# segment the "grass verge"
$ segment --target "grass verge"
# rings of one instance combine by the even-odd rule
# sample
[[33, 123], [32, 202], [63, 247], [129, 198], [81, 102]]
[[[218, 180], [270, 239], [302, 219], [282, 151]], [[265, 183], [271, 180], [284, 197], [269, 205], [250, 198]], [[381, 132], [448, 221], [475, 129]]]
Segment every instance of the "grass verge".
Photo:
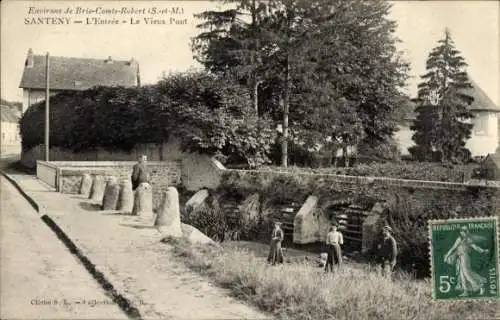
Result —
[[250, 251], [233, 247], [225, 248], [218, 246], [192, 246], [186, 240], [167, 239], [167, 243], [172, 245], [174, 255], [192, 269], [211, 278], [219, 285], [230, 289], [234, 296], [251, 303], [263, 310], [281, 319], [440, 319], [498, 319], [497, 301], [432, 301], [429, 281], [416, 281], [403, 274], [397, 274], [394, 281], [387, 280], [368, 268], [353, 267], [347, 266], [333, 275], [324, 275], [322, 269], [312, 267], [310, 263], [300, 262], [276, 266], [268, 266], [262, 258], [257, 257]]

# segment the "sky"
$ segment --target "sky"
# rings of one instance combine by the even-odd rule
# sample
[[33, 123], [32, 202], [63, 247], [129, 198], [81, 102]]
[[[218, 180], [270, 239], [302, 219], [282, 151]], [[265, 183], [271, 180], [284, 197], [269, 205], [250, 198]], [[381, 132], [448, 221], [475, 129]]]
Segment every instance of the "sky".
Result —
[[[163, 73], [180, 72], [201, 66], [193, 59], [190, 47], [190, 39], [200, 33], [195, 24], [201, 22], [192, 16], [204, 10], [221, 8], [215, 1], [43, 1], [3, 0], [1, 4], [1, 98], [13, 101], [22, 101], [22, 90], [18, 88], [27, 51], [31, 47], [36, 55], [48, 52], [53, 56], [83, 57], [105, 59], [110, 56], [116, 60], [128, 60], [133, 57], [140, 62], [141, 83], [154, 83], [160, 79]], [[398, 21], [396, 35], [403, 41], [397, 46], [405, 53], [405, 57], [411, 64], [410, 79], [406, 92], [414, 96], [419, 78], [425, 71], [425, 62], [430, 51], [443, 36], [446, 26], [450, 29], [453, 40], [468, 64], [468, 72], [496, 104], [500, 104], [500, 33], [500, 7], [498, 1], [394, 1], [389, 18]], [[37, 18], [53, 18], [71, 19], [69, 24], [32, 24]], [[113, 20], [128, 21], [119, 25], [103, 24], [86, 24], [87, 19]], [[166, 24], [146, 24], [144, 19], [149, 17], [159, 20], [164, 20]], [[103, 9], [114, 9], [120, 11], [126, 9], [123, 13], [105, 14]], [[100, 10], [92, 13], [77, 13], [78, 8], [88, 10]], [[141, 21], [137, 24], [130, 24], [130, 18]], [[75, 20], [83, 20], [83, 24], [75, 24]], [[151, 14], [153, 10], [165, 12]], [[61, 12], [47, 12], [51, 10], [60, 10]], [[69, 8], [73, 13], [65, 13]]]

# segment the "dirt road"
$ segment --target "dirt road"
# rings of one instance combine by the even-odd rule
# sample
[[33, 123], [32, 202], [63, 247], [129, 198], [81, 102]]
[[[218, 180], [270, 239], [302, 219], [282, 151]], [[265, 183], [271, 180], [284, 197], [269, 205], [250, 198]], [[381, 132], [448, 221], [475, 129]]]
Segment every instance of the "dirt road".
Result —
[[38, 214], [21, 195], [5, 178], [1, 175], [1, 200], [0, 217], [1, 221], [0, 280], [0, 319], [127, 319], [126, 315], [114, 304], [80, 263], [66, 248], [48, 227], [41, 221]]

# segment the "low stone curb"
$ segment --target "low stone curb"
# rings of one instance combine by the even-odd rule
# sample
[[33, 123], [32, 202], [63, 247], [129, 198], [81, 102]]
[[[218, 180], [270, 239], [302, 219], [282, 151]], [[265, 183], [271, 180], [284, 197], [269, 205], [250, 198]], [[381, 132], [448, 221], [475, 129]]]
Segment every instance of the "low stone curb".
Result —
[[91, 262], [61, 228], [45, 213], [40, 211], [40, 207], [37, 202], [26, 193], [17, 182], [17, 181], [4, 171], [0, 172], [23, 196], [41, 216], [41, 220], [51, 229], [72, 254], [74, 254], [92, 276], [101, 286], [104, 290], [127, 316], [131, 319], [138, 320], [142, 319], [138, 309], [132, 306], [130, 300], [125, 297], [116, 290], [103, 273], [99, 271], [97, 266]]
[[17, 189], [30, 204], [37, 212], [43, 215], [44, 214], [40, 212], [40, 209], [37, 203], [28, 195], [27, 194], [12, 177], [3, 171], [0, 171], [3, 176]]

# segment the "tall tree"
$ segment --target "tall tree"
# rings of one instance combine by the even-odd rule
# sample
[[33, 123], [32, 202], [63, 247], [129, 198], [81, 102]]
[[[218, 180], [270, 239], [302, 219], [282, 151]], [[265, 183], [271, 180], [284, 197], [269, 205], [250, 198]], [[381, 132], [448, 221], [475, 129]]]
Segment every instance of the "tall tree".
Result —
[[229, 7], [220, 11], [205, 11], [196, 15], [199, 18], [204, 19], [203, 23], [196, 26], [203, 31], [192, 39], [192, 49], [195, 59], [204, 65], [206, 69], [212, 72], [232, 77], [246, 84], [250, 91], [253, 103], [254, 112], [258, 117], [259, 111], [258, 89], [262, 78], [261, 74], [265, 72], [261, 56], [261, 22], [273, 5], [273, 1], [251, 0], [227, 0], [223, 2]]
[[456, 48], [451, 36], [450, 31], [445, 29], [444, 39], [438, 41], [439, 45], [432, 49], [428, 57], [426, 65], [427, 73], [421, 76], [422, 82], [418, 85], [417, 110], [417, 117], [411, 129], [415, 131], [412, 138], [417, 145], [409, 149], [415, 157], [421, 160], [433, 160], [435, 156], [443, 163], [450, 161], [454, 162], [467, 160], [470, 155], [469, 151], [465, 148], [466, 140], [470, 138], [472, 125], [468, 123], [473, 116], [468, 107], [473, 101], [473, 97], [467, 94], [467, 89], [472, 88], [466, 72], [467, 63]]
[[[396, 23], [386, 18], [392, 5], [382, 0], [366, 2], [361, 0], [347, 1], [323, 0], [325, 1], [291, 1], [298, 26], [292, 29], [292, 41], [290, 50], [292, 73], [290, 120], [295, 127], [309, 128], [321, 141], [334, 141], [342, 147], [346, 156], [347, 147], [357, 147], [360, 143], [376, 146], [388, 143], [397, 125], [395, 111], [400, 106], [401, 94], [400, 88], [404, 86], [407, 78], [408, 64], [402, 58], [395, 45], [398, 40], [394, 35]], [[312, 118], [319, 122], [311, 126]], [[330, 129], [318, 131], [317, 128]], [[288, 39], [284, 36], [280, 39]]]
[[[265, 10], [258, 10], [258, 32], [250, 33], [241, 32], [241, 26], [250, 31], [251, 24], [243, 24], [235, 19], [238, 15], [219, 14], [216, 20], [207, 22], [213, 33], [224, 28], [223, 35], [209, 35], [201, 33], [199, 37], [204, 38], [204, 47], [194, 48], [196, 54], [203, 58], [205, 66], [211, 71], [244, 70], [259, 70], [259, 109], [270, 113], [274, 119], [282, 121], [283, 132], [282, 155], [282, 165], [287, 166], [288, 125], [306, 134], [306, 129], [310, 128], [319, 141], [339, 140], [346, 145], [356, 145], [362, 141], [375, 145], [387, 142], [396, 128], [396, 120], [393, 114], [400, 100], [399, 88], [405, 84], [408, 66], [400, 57], [395, 45], [398, 40], [394, 35], [396, 23], [386, 18], [391, 6], [384, 0], [365, 1], [359, 0], [346, 1], [330, 0], [276, 0], [267, 2], [264, 6]], [[245, 43], [245, 37], [251, 43], [258, 37], [258, 46], [253, 46], [259, 59], [234, 59]], [[332, 130], [325, 130], [322, 135], [312, 124], [312, 119], [331, 122], [324, 124]], [[355, 129], [351, 129], [346, 123], [355, 123]], [[360, 134], [354, 134], [359, 127], [363, 128]], [[247, 3], [251, 0], [243, 0], [238, 3]], [[343, 97], [345, 102], [335, 101]]]

